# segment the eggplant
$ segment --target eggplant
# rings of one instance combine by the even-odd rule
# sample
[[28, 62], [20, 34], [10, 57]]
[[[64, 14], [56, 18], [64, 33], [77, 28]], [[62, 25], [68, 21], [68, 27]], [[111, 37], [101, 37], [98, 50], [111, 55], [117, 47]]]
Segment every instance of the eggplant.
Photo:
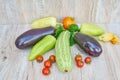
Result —
[[74, 37], [75, 42], [87, 53], [92, 56], [96, 57], [100, 56], [102, 52], [102, 48], [100, 44], [98, 43], [100, 42], [96, 42], [98, 41], [93, 38], [89, 36], [78, 32], [78, 33], [75, 34]]
[[16, 39], [15, 44], [17, 48], [22, 49], [29, 47], [33, 45], [47, 35], [53, 35], [55, 33], [55, 29], [52, 27], [46, 27], [46, 28], [32, 29], [27, 31], [22, 34]]

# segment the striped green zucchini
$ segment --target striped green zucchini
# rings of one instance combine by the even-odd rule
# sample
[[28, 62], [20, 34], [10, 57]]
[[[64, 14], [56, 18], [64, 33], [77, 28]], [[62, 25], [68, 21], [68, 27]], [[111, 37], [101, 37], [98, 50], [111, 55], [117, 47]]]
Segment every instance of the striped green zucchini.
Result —
[[72, 54], [71, 53], [69, 41], [70, 36], [70, 32], [68, 31], [63, 31], [59, 36], [56, 42], [55, 49], [56, 54], [55, 52], [56, 58], [56, 62], [59, 70], [63, 72], [67, 72], [71, 70], [73, 66]]

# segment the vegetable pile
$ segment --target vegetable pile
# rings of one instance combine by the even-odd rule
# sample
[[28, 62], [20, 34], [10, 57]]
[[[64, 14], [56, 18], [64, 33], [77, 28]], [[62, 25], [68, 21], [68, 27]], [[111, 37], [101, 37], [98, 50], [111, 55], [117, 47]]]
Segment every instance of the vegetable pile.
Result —
[[[72, 47], [75, 43], [79, 45], [82, 50], [89, 55], [83, 61], [82, 59], [82, 55], [79, 54], [75, 56], [74, 60], [75, 58], [76, 65], [78, 68], [82, 68], [84, 65], [84, 63], [89, 64], [90, 64], [92, 60], [90, 56], [96, 57], [100, 56], [102, 52], [102, 48], [100, 44], [97, 40], [105, 42], [110, 42], [113, 44], [119, 44], [120, 42], [118, 37], [114, 34], [105, 32], [105, 30], [98, 26], [93, 24], [86, 23], [82, 23], [80, 27], [76, 24], [76, 22], [74, 18], [67, 16], [69, 17], [65, 17], [62, 21], [62, 23], [58, 23], [56, 18], [54, 17], [48, 17], [36, 20], [31, 25], [32, 29], [27, 31], [22, 34], [16, 39], [15, 44], [17, 48], [22, 49], [33, 46], [28, 57], [28, 60], [31, 61], [36, 59], [36, 61], [40, 63], [44, 61], [44, 69], [43, 67], [42, 72], [45, 75], [49, 75], [50, 73], [50, 69], [52, 65], [52, 64], [56, 62], [58, 69], [63, 72], [68, 72], [72, 70], [73, 66], [73, 59], [72, 54], [70, 48], [71, 45]], [[55, 55], [53, 55], [49, 56], [49, 59], [45, 60], [45, 62], [43, 56], [43, 55], [50, 50], [54, 49], [52, 48], [55, 48]]]

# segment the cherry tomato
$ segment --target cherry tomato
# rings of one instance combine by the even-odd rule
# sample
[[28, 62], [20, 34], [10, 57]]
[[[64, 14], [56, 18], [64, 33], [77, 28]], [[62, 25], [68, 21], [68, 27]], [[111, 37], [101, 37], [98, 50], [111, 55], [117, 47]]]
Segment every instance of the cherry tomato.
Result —
[[56, 57], [53, 55], [52, 54], [49, 58], [49, 59], [52, 63], [56, 62]]
[[84, 66], [84, 62], [82, 60], [80, 61], [75, 62], [77, 63], [77, 67], [82, 68]]
[[43, 61], [43, 57], [41, 56], [37, 56], [36, 59], [36, 61], [40, 63], [41, 62]]
[[81, 61], [82, 60], [82, 56], [80, 55], [76, 55], [75, 58], [76, 63], [77, 61]]
[[42, 70], [42, 74], [47, 75], [51, 74], [50, 73], [50, 69], [48, 68], [43, 68]]
[[90, 64], [91, 62], [92, 61], [90, 57], [86, 57], [84, 61], [85, 61], [86, 64]]
[[50, 60], [46, 60], [44, 63], [44, 65], [46, 68], [50, 68], [52, 66], [52, 62]]
[[62, 22], [65, 29], [68, 29], [71, 24], [75, 24], [76, 23], [74, 19], [75, 18], [70, 17], [66, 17], [62, 20], [64, 21]]

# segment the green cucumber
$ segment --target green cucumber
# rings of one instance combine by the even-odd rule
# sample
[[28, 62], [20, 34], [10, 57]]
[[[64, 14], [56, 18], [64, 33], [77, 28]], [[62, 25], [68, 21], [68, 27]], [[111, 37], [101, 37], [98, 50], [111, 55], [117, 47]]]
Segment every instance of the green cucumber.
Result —
[[56, 62], [59, 70], [63, 72], [67, 72], [71, 70], [73, 67], [73, 63], [72, 56], [70, 48], [69, 40], [70, 36], [70, 32], [68, 31], [63, 31], [59, 36], [56, 42], [55, 49], [56, 54], [55, 52], [56, 58]]
[[55, 37], [51, 35], [48, 35], [45, 37], [33, 46], [33, 47], [28, 58], [28, 60], [34, 60], [38, 55], [42, 55], [45, 54], [45, 53], [53, 48], [54, 48], [56, 42], [56, 38]]

